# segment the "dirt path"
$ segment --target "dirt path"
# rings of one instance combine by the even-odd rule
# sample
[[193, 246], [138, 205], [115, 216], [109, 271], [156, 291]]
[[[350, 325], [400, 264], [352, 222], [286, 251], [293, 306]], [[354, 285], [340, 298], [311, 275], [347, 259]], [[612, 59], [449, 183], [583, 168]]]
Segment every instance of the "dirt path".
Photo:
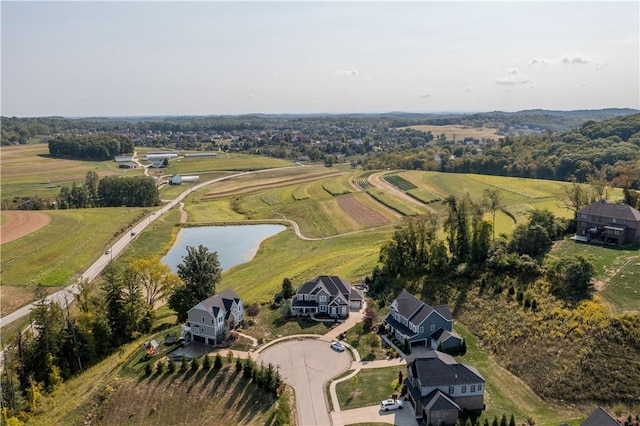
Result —
[[184, 209], [184, 202], [180, 202], [179, 207], [180, 215], [181, 215], [180, 219], [180, 223], [186, 223], [188, 218], [187, 212]]
[[383, 179], [384, 172], [379, 173], [375, 173], [369, 176], [368, 179], [369, 183], [401, 199], [406, 202], [420, 207], [427, 208], [430, 212], [435, 213], [435, 210], [431, 207], [423, 203], [408, 195], [394, 186], [390, 184]]
[[44, 227], [50, 223], [51, 217], [45, 213], [36, 211], [3, 211], [3, 213], [6, 217], [6, 221], [0, 228], [0, 244], [4, 244], [16, 240], [36, 231]]

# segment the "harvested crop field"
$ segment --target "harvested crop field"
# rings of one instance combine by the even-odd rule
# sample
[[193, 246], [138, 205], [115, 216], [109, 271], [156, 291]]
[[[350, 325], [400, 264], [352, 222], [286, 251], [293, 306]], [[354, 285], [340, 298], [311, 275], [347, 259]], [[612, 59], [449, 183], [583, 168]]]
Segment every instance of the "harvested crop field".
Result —
[[31, 211], [4, 211], [5, 221], [0, 228], [0, 244], [4, 244], [18, 239], [36, 231], [44, 227], [50, 223], [51, 217], [43, 212]]
[[481, 128], [463, 126], [461, 125], [446, 125], [442, 126], [432, 125], [413, 125], [415, 126], [404, 127], [398, 129], [404, 129], [408, 128], [421, 131], [428, 132], [430, 131], [435, 138], [444, 133], [447, 140], [462, 140], [465, 138], [470, 137], [476, 139], [491, 139], [495, 140], [499, 139], [499, 135], [496, 133], [498, 129], [494, 128], [481, 127]]
[[370, 227], [383, 225], [389, 223], [389, 219], [380, 213], [369, 208], [364, 205], [354, 196], [338, 197], [338, 204], [342, 210], [344, 210], [347, 214], [353, 218], [363, 227]]

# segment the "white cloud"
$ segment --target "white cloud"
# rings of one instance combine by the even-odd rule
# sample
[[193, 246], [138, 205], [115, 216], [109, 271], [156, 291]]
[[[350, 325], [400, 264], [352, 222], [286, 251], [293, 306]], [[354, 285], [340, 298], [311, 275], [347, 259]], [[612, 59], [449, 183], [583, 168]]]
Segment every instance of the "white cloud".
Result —
[[596, 64], [596, 68], [600, 70], [604, 70], [604, 69], [608, 68], [608, 63], [606, 62], [597, 62]]
[[582, 65], [587, 64], [590, 62], [589, 61], [586, 57], [578, 55], [573, 55], [575, 56], [564, 56], [561, 60], [562, 63], [567, 64], [573, 64]]
[[348, 67], [346, 68], [340, 69], [335, 72], [336, 75], [339, 75], [345, 77], [355, 77], [359, 75], [359, 74], [358, 70], [354, 67]]
[[516, 68], [511, 68], [506, 70], [507, 74], [509, 74], [514, 75], [519, 73], [518, 69]]
[[535, 57], [528, 62], [528, 65], [547, 65], [551, 62], [547, 60], [547, 59]]
[[432, 96], [432, 94], [427, 92], [425, 92], [421, 94], [420, 97], [425, 98], [431, 98]]

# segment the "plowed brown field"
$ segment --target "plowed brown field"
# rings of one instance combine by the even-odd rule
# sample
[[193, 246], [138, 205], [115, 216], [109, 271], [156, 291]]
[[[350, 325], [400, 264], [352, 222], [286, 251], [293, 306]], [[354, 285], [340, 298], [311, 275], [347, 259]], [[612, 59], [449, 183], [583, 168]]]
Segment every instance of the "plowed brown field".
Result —
[[0, 244], [4, 244], [16, 240], [40, 229], [49, 224], [51, 220], [50, 216], [42, 212], [32, 211], [4, 211], [3, 213], [6, 217], [5, 223], [0, 228]]
[[362, 227], [369, 227], [383, 225], [389, 223], [389, 221], [384, 215], [369, 208], [364, 205], [353, 196], [347, 196], [338, 198], [338, 205], [342, 209], [359, 223]]

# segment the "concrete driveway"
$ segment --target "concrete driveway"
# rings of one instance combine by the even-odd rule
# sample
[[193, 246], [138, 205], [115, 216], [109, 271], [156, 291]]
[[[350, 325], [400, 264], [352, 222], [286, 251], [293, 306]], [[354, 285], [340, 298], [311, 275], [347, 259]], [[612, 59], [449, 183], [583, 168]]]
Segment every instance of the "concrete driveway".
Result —
[[360, 423], [386, 423], [398, 426], [417, 426], [418, 424], [412, 414], [412, 407], [405, 401], [405, 408], [401, 410], [397, 410], [385, 412], [381, 412], [379, 405], [331, 413], [334, 426], [341, 426]]
[[284, 381], [295, 387], [298, 417], [298, 425], [303, 426], [310, 426], [315, 425], [322, 426], [331, 424], [331, 420], [324, 391], [325, 382], [347, 370], [351, 364], [351, 356], [346, 352], [337, 352], [331, 349], [328, 342], [316, 339], [302, 339], [300, 340], [290, 340], [270, 346], [259, 354], [257, 362], [271, 363], [278, 367]]

